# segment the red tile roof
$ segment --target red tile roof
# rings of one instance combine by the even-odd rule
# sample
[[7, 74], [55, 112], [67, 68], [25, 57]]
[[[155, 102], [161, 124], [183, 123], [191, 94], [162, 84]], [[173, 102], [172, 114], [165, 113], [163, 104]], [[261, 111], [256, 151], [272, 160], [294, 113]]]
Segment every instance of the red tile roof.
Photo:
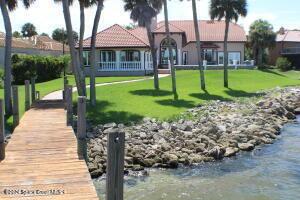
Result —
[[[129, 31], [117, 24], [114, 25], [98, 33], [96, 37], [96, 47], [100, 48], [111, 47], [148, 47], [148, 42], [145, 42], [144, 32], [140, 30], [135, 31], [137, 32], [131, 31]], [[84, 39], [83, 46], [87, 48], [90, 47], [90, 42], [91, 38]], [[134, 34], [136, 33], [137, 35]]]
[[[200, 40], [206, 42], [220, 42], [224, 41], [225, 29], [225, 22], [223, 21], [219, 21], [201, 20], [199, 24], [200, 36]], [[171, 25], [179, 30], [184, 30], [185, 33], [187, 38], [187, 42], [192, 42], [196, 41], [195, 34], [194, 25], [192, 20], [179, 20], [177, 21], [170, 21], [170, 30], [172, 33]], [[245, 42], [247, 41], [246, 34], [243, 28], [240, 26], [234, 23], [230, 23], [228, 41], [233, 42]], [[160, 31], [165, 29], [164, 22], [159, 22], [158, 27], [154, 32]]]
[[283, 41], [288, 42], [300, 42], [300, 30], [284, 30], [284, 33], [278, 33], [277, 36], [276, 41], [279, 42]]
[[[148, 47], [149, 43], [146, 30], [145, 28], [138, 27], [131, 30], [127, 30], [119, 25], [116, 24], [98, 33], [96, 37], [96, 48], [122, 47]], [[199, 28], [200, 28], [200, 38], [202, 42], [224, 42], [225, 26], [225, 21], [213, 21], [201, 20]], [[185, 34], [187, 42], [196, 42], [193, 21], [191, 20], [180, 20], [178, 21], [170, 21], [170, 32], [175, 33]], [[237, 24], [231, 23], [230, 26], [228, 41], [231, 42], [245, 42], [247, 41], [245, 32], [243, 28]], [[156, 29], [152, 33], [165, 33], [165, 27], [164, 22], [159, 22]], [[91, 37], [84, 40], [84, 47], [86, 48], [90, 47], [90, 41]]]

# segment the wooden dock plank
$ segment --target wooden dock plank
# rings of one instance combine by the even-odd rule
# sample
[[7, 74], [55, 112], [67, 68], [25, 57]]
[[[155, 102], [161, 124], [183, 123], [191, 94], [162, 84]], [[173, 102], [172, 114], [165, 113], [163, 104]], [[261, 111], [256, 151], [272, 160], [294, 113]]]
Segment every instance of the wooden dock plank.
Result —
[[[45, 104], [39, 101], [39, 105], [26, 112], [21, 120], [19, 125], [14, 132], [9, 143], [6, 148], [6, 159], [0, 163], [0, 199], [9, 200], [19, 199], [30, 200], [42, 200], [46, 199], [57, 200], [61, 200], [66, 199], [71, 200], [75, 199], [98, 200], [97, 194], [84, 160], [79, 160], [77, 153], [77, 144], [76, 137], [71, 127], [66, 127], [66, 114], [62, 105], [57, 105], [62, 102], [57, 102]], [[27, 194], [12, 194], [12, 192], [21, 190], [26, 191], [32, 191]], [[58, 190], [58, 193], [45, 192], [45, 191]]]

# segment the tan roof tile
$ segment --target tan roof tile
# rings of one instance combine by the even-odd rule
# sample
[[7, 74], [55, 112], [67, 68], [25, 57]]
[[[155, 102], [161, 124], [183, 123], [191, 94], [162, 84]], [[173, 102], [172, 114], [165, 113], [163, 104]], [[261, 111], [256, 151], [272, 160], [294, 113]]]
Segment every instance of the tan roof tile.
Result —
[[283, 41], [288, 42], [300, 42], [300, 30], [285, 30], [283, 34], [278, 33], [277, 36], [276, 41], [279, 42]]

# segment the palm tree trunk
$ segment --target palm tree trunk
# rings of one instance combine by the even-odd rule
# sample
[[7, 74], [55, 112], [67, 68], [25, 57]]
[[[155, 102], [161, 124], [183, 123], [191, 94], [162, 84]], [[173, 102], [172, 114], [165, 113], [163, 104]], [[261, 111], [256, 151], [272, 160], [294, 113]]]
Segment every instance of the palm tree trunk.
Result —
[[90, 98], [91, 104], [92, 106], [96, 105], [96, 93], [95, 82], [96, 64], [96, 37], [100, 19], [102, 10], [103, 8], [103, 1], [105, 0], [98, 0], [97, 8], [94, 20], [93, 28], [92, 32], [91, 43], [91, 57], [90, 76]]
[[169, 56], [171, 69], [172, 85], [172, 89], [175, 101], [176, 99], [177, 101], [178, 97], [176, 86], [176, 76], [175, 72], [174, 63], [173, 51], [171, 45], [171, 40], [169, 28], [168, 11], [167, 0], [163, 0], [164, 5], [164, 9], [165, 25], [166, 32], [168, 43]]
[[225, 31], [224, 46], [224, 87], [228, 88], [228, 46], [227, 48], [228, 41], [228, 37], [229, 27], [230, 21], [226, 19], [225, 23], [226, 23]]
[[5, 93], [4, 91], [5, 101], [5, 115], [9, 117], [12, 113], [12, 108], [11, 89], [11, 62], [12, 42], [12, 30], [11, 23], [7, 7], [6, 6], [6, 1], [4, 0], [0, 0], [0, 4], [4, 23], [6, 32], [5, 41], [5, 59], [4, 63], [5, 67], [4, 76], [5, 76], [4, 85]]
[[81, 76], [81, 81], [83, 85], [85, 95], [86, 97], [86, 86], [84, 70], [83, 57], [83, 41], [85, 30], [85, 9], [84, 4], [81, 0], [80, 2], [80, 30], [79, 47], [79, 55], [80, 71], [84, 74], [82, 78]]
[[263, 65], [263, 49], [260, 47], [258, 47], [258, 67], [262, 67]]
[[203, 66], [202, 64], [201, 53], [200, 37], [198, 21], [197, 12], [196, 0], [192, 0], [193, 16], [194, 25], [196, 40], [197, 54], [199, 70], [200, 70], [200, 77], [201, 89], [204, 90], [205, 90], [205, 80]]
[[151, 51], [152, 57], [153, 66], [154, 74], [154, 88], [157, 90], [159, 90], [159, 82], [158, 71], [157, 58], [155, 46], [154, 38], [151, 31], [151, 24], [147, 23], [146, 25], [147, 33], [150, 44]]
[[77, 88], [78, 94], [80, 96], [84, 96], [86, 95], [84, 86], [82, 82], [82, 77], [84, 78], [82, 73], [80, 72], [79, 61], [77, 53], [75, 47], [75, 43], [73, 37], [73, 32], [70, 14], [69, 5], [69, 1], [67, 0], [62, 0], [64, 17], [67, 31], [69, 47], [70, 49], [71, 58], [73, 73], [74, 71], [75, 80]]

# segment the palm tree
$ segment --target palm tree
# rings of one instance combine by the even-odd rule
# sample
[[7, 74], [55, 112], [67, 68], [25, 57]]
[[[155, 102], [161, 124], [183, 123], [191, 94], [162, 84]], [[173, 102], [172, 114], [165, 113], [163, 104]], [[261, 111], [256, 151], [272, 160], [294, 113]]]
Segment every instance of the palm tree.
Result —
[[176, 76], [175, 72], [174, 63], [173, 50], [171, 44], [171, 38], [169, 28], [168, 11], [167, 0], [163, 0], [164, 10], [165, 24], [165, 28], [167, 37], [168, 45], [169, 56], [171, 72], [172, 82], [172, 89], [175, 101], [176, 99], [177, 101], [178, 97], [176, 86]]
[[[6, 116], [10, 116], [12, 112], [12, 108], [11, 87], [12, 78], [11, 71], [11, 62], [12, 42], [12, 29], [11, 22], [8, 10], [13, 11], [11, 10], [17, 9], [16, 8], [18, 4], [18, 0], [0, 0], [0, 5], [4, 23], [6, 33], [5, 36], [5, 48], [4, 73], [5, 80], [4, 83], [5, 93], [4, 91], [5, 105], [5, 112]], [[27, 9], [34, 0], [23, 0], [23, 4]]]
[[196, 40], [197, 54], [198, 62], [200, 73], [200, 77], [201, 89], [204, 90], [205, 90], [206, 86], [205, 85], [205, 80], [203, 67], [202, 63], [201, 54], [201, 49], [200, 38], [199, 27], [197, 13], [197, 9], [196, 0], [192, 0], [193, 17], [194, 25]]
[[102, 10], [103, 10], [104, 5], [103, 4], [104, 0], [97, 0], [97, 8], [95, 16], [94, 21], [92, 32], [91, 43], [91, 64], [90, 69], [91, 67], [90, 74], [90, 97], [91, 105], [93, 105], [93, 107], [96, 103], [96, 93], [95, 82], [96, 64], [96, 37], [100, 19]]
[[154, 88], [158, 90], [159, 88], [158, 68], [157, 61], [157, 57], [154, 38], [151, 28], [152, 19], [155, 18], [162, 8], [162, 2], [159, 0], [124, 0], [125, 4], [124, 8], [126, 12], [127, 10], [131, 11], [131, 13], [130, 17], [134, 22], [138, 22], [138, 25], [146, 28], [147, 32], [148, 39], [150, 44], [152, 59], [153, 63], [154, 75]]
[[225, 22], [226, 26], [225, 27], [224, 48], [224, 87], [228, 87], [228, 51], [227, 47], [228, 39], [229, 26], [231, 21], [234, 20], [237, 22], [239, 18], [239, 16], [241, 16], [245, 17], [247, 14], [247, 0], [211, 0], [210, 7], [210, 15], [212, 20], [216, 19], [221, 20], [225, 17]]
[[[67, 32], [68, 42], [70, 50], [72, 66], [73, 68], [75, 79], [76, 84], [79, 97], [80, 96], [86, 96], [86, 90], [84, 82], [85, 82], [85, 77], [82, 70], [81, 70], [79, 58], [78, 53], [75, 48], [75, 42], [73, 36], [73, 31], [70, 13], [69, 6], [71, 2], [70, 0], [62, 0], [63, 9], [64, 16]], [[60, 2], [61, 0], [55, 0], [56, 2]]]

